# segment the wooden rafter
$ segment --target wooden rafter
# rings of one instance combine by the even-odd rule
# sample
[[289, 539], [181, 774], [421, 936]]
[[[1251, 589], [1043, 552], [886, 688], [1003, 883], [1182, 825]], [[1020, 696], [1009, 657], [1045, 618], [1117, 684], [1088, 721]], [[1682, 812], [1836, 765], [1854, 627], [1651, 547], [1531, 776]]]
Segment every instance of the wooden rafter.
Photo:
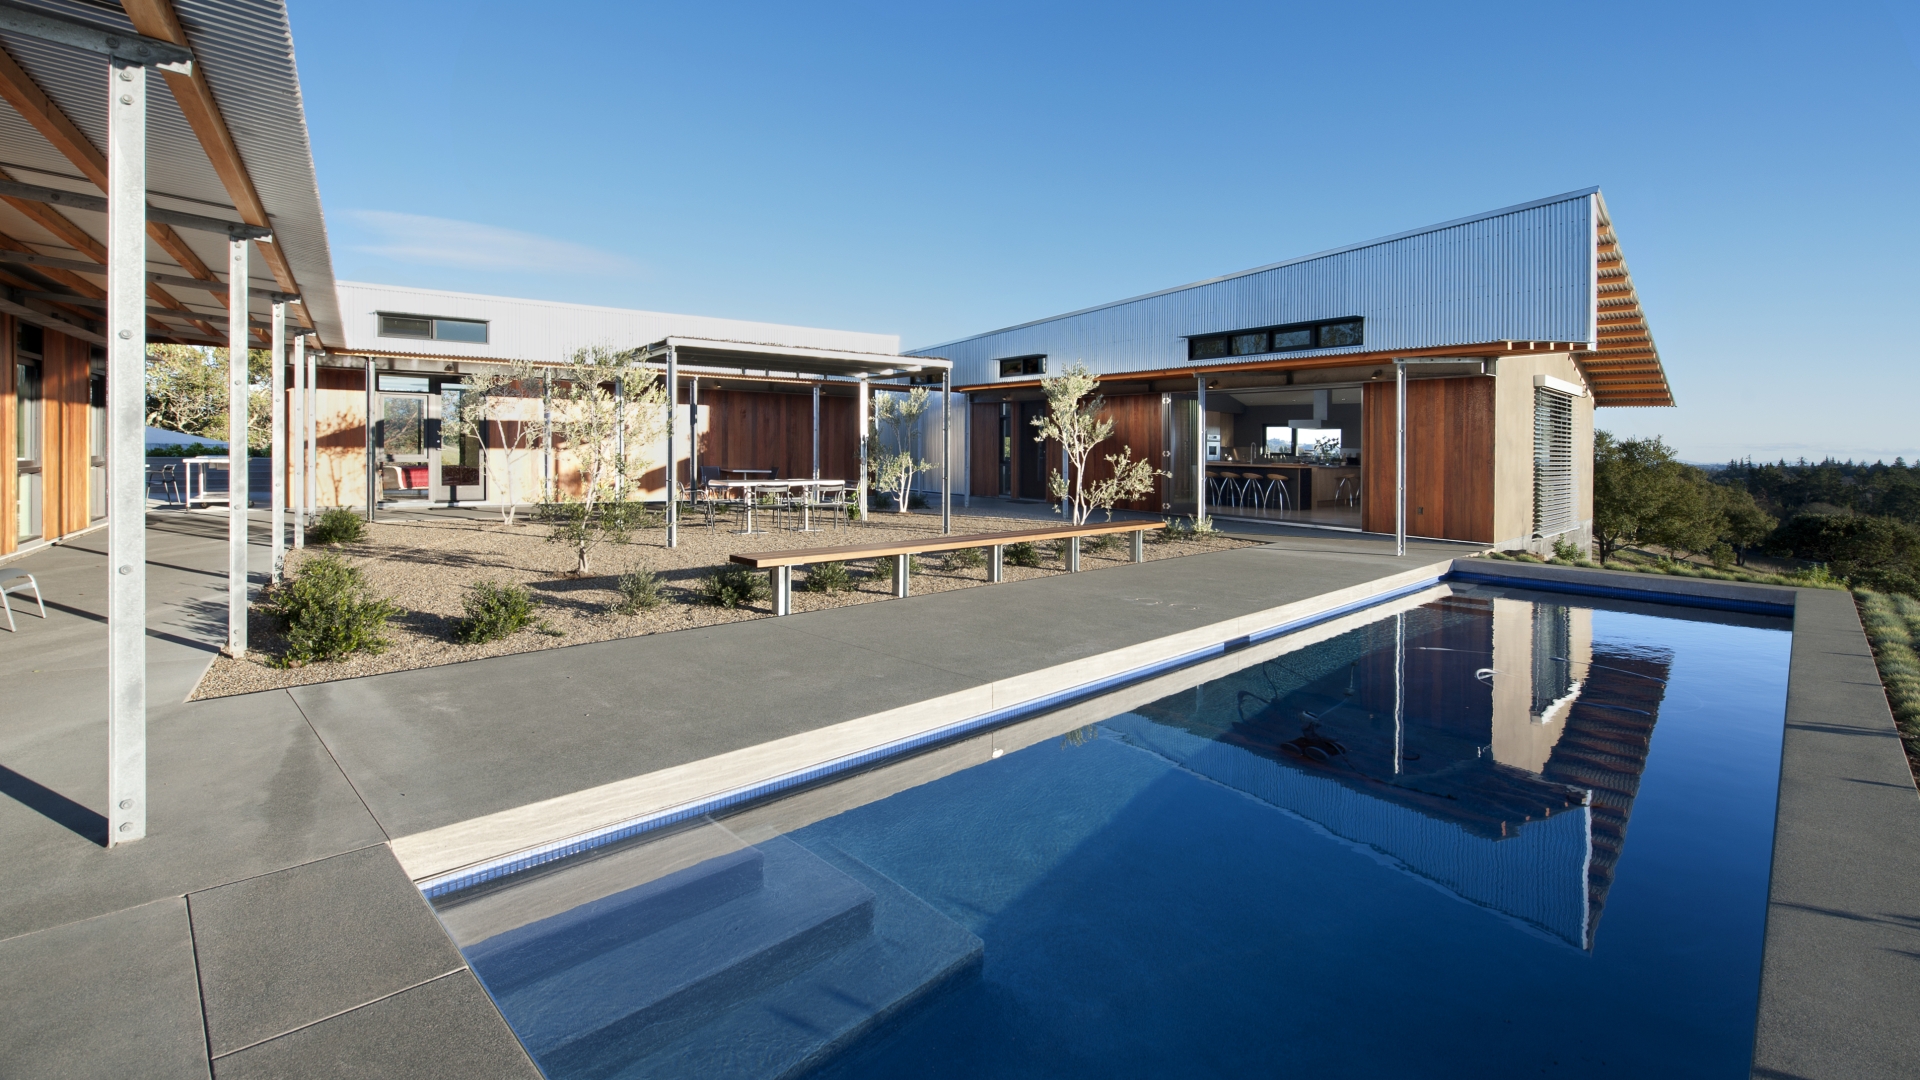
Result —
[[[194, 63], [191, 76], [164, 71], [168, 86], [244, 222], [272, 229], [271, 222], [222, 113], [205, 78], [203, 63]], [[122, 6], [140, 34], [192, 48], [190, 41], [170, 0], [122, 0]], [[256, 242], [281, 290], [296, 294], [301, 290], [282, 249], [273, 241]], [[313, 325], [302, 305], [289, 305], [302, 325]]]
[[[0, 95], [77, 168], [103, 192], [107, 189], [107, 162], [104, 155], [38, 85], [9, 52], [0, 46]], [[210, 282], [209, 292], [226, 305], [226, 288], [170, 225], [151, 221], [146, 224], [148, 233], [191, 277]]]
[[1603, 211], [1596, 223], [1596, 339], [1593, 349], [1573, 353], [1594, 390], [1596, 404], [1606, 406], [1669, 406], [1674, 403], [1669, 385], [1616, 234], [1597, 198], [1595, 203]]

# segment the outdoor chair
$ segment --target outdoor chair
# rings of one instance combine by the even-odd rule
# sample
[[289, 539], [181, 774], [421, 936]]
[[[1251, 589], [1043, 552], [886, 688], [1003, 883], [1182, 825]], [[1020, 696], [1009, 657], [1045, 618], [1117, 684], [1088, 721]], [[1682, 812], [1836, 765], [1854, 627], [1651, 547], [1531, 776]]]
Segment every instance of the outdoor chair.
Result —
[[176, 465], [169, 464], [160, 466], [149, 466], [147, 473], [147, 491], [150, 496], [157, 487], [163, 498], [170, 502], [184, 502], [184, 498], [180, 496], [181, 489]]
[[[34, 576], [30, 574], [19, 574], [8, 578], [0, 579], [0, 605], [4, 605], [9, 632], [17, 632], [9, 599], [11, 594], [25, 591], [30, 588], [34, 595], [40, 619], [46, 619], [44, 602]], [[8, 585], [4, 582], [23, 580], [25, 584]]]

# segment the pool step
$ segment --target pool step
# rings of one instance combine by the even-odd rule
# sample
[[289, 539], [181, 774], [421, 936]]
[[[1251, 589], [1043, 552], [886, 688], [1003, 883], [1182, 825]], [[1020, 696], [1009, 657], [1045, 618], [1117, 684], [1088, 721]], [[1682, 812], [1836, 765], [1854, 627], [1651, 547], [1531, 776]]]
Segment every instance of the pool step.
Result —
[[640, 1060], [588, 1071], [586, 1075], [632, 1079], [693, 1077], [771, 1080], [804, 1074], [921, 1003], [978, 975], [983, 957], [983, 941], [906, 890], [842, 851], [820, 844], [817, 854], [873, 892], [872, 933], [799, 975], [760, 994]]
[[[462, 906], [444, 916], [469, 961], [493, 994], [505, 994], [615, 947], [645, 937], [760, 889], [764, 881], [764, 855], [716, 827], [706, 827], [671, 839], [653, 850], [617, 853], [595, 863]], [[476, 943], [463, 940], [462, 932], [492, 934]]]
[[[866, 937], [874, 921], [875, 892], [792, 841], [778, 838], [758, 846], [761, 886], [661, 927], [641, 927], [643, 934], [494, 995], [522, 1041], [550, 1076], [600, 1076], [711, 1020], [717, 1014], [787, 980]], [[663, 897], [656, 902], [677, 913], [686, 908]]]

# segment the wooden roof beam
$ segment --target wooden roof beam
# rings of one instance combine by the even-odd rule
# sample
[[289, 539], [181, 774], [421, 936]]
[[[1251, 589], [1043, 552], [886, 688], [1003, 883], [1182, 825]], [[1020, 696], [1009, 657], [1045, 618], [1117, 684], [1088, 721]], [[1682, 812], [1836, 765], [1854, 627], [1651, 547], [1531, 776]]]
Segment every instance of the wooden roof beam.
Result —
[[[271, 229], [272, 224], [205, 77], [203, 63], [194, 63], [191, 76], [164, 70], [169, 88], [245, 223]], [[121, 5], [140, 34], [189, 48], [193, 47], [170, 0], [122, 0]], [[283, 292], [299, 294], [300, 286], [278, 243], [255, 241]], [[302, 307], [295, 308], [305, 325], [311, 325]]]
[[[104, 155], [77, 127], [6, 50], [0, 46], [0, 95], [77, 168], [103, 192], [107, 189], [107, 163]], [[146, 226], [148, 234], [192, 277], [212, 283], [208, 291], [226, 303], [226, 289], [216, 281], [212, 272], [170, 225], [149, 221]]]

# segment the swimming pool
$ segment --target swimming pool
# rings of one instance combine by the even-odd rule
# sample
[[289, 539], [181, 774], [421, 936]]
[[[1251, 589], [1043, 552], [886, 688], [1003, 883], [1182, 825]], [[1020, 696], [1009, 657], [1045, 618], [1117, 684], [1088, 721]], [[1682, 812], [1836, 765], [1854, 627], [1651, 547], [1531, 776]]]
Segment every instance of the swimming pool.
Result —
[[1215, 1076], [1746, 1075], [1757, 997], [1790, 639], [1787, 619], [1455, 584], [1375, 610], [1357, 627], [1291, 635], [1125, 691], [802, 792], [434, 900], [445, 925], [548, 1077], [707, 1076]]

